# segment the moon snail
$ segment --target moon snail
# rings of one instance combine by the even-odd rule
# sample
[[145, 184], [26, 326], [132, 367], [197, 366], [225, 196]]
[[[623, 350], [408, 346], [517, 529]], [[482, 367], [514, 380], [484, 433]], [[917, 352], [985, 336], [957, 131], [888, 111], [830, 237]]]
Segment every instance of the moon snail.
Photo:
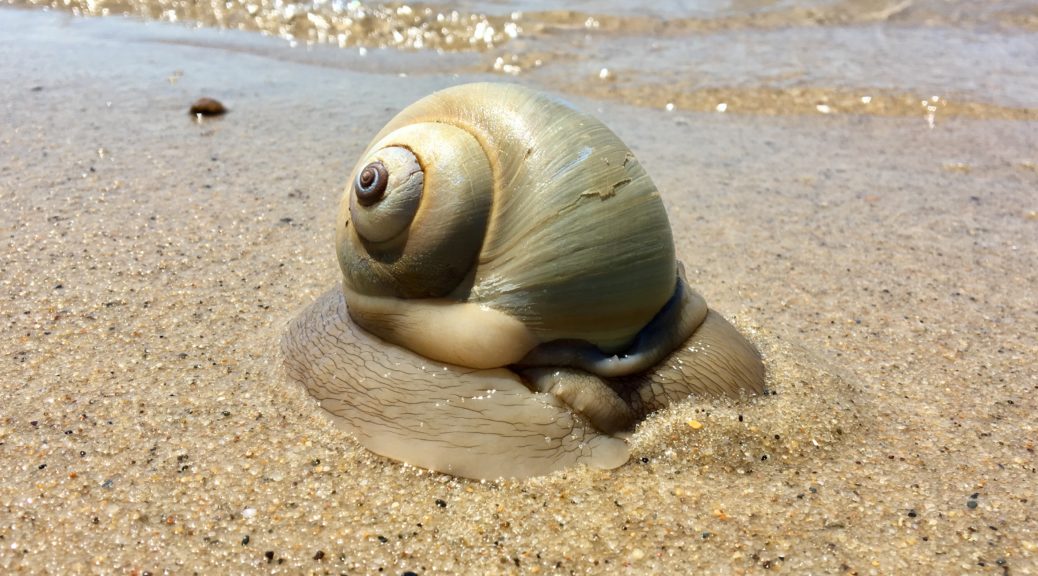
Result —
[[354, 168], [340, 203], [334, 242], [343, 280], [292, 319], [281, 341], [287, 378], [303, 385], [339, 425], [371, 451], [413, 465], [469, 478], [530, 477], [581, 464], [607, 469], [622, 465], [630, 457], [626, 437], [643, 416], [692, 395], [741, 397], [763, 393], [765, 370], [758, 351], [690, 287], [676, 258], [670, 225], [659, 193], [633, 154], [604, 124], [560, 100], [513, 84], [468, 84], [436, 92], [401, 111], [375, 137]]

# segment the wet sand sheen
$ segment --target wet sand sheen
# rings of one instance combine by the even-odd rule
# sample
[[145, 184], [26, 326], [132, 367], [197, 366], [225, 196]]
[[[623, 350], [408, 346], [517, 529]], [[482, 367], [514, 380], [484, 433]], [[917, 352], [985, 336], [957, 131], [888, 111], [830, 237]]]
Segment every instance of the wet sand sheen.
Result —
[[[693, 402], [658, 413], [634, 437], [635, 460], [614, 472], [575, 470], [525, 482], [476, 483], [425, 472], [373, 456], [327, 422], [304, 392], [279, 381], [276, 348], [282, 325], [337, 278], [331, 243], [334, 209], [346, 173], [373, 133], [400, 107], [456, 79], [365, 74], [225, 51], [150, 41], [197, 37], [188, 30], [4, 10], [5, 83], [0, 144], [0, 220], [5, 242], [0, 458], [8, 472], [0, 488], [0, 564], [5, 570], [94, 572], [254, 570], [417, 573], [721, 572], [760, 568], [802, 572], [1020, 572], [1036, 569], [1038, 534], [1033, 510], [1036, 319], [1036, 131], [1032, 121], [948, 119], [931, 128], [917, 118], [674, 114], [601, 101], [577, 100], [625, 138], [663, 192], [689, 282], [762, 348], [776, 394], [745, 405]], [[194, 123], [185, 110], [200, 95], [217, 96], [231, 109], [221, 120]]]

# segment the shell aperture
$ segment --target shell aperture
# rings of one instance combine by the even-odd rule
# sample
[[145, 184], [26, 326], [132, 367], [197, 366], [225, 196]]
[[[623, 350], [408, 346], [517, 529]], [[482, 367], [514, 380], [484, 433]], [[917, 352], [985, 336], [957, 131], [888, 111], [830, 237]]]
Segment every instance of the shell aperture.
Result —
[[579, 463], [612, 469], [628, 459], [624, 435], [646, 414], [692, 394], [740, 396], [763, 392], [764, 368], [757, 350], [688, 286], [675, 255], [669, 223], [658, 191], [628, 148], [599, 121], [554, 98], [515, 85], [471, 83], [434, 93], [403, 110], [376, 136], [355, 167], [341, 204], [335, 242], [344, 284], [321, 297], [292, 322], [281, 343], [289, 378], [303, 384], [340, 425], [377, 453], [436, 470], [477, 478], [534, 476]]

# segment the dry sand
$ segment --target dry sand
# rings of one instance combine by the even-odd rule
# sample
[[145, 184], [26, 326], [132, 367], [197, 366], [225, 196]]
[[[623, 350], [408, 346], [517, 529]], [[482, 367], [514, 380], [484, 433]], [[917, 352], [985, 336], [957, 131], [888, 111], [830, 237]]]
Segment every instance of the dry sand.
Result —
[[[1038, 125], [1030, 120], [907, 117], [672, 113], [574, 97], [575, 103], [603, 118], [629, 143], [664, 194], [689, 280], [711, 304], [748, 332], [766, 354], [775, 395], [742, 405], [691, 401], [658, 414], [634, 435], [636, 458], [617, 471], [572, 470], [525, 482], [472, 482], [435, 474], [373, 456], [331, 425], [304, 391], [279, 381], [276, 342], [282, 324], [338, 277], [331, 244], [334, 208], [348, 170], [370, 137], [398, 109], [436, 88], [484, 76], [370, 74], [297, 62], [286, 48], [233, 35], [8, 9], [0, 11], [4, 65], [0, 72], [0, 229], [3, 235], [0, 365], [0, 571], [7, 573], [693, 573], [1038, 573], [1038, 459], [1035, 454], [1038, 375]], [[195, 122], [185, 111], [198, 96], [219, 97], [232, 111], [220, 119]]]

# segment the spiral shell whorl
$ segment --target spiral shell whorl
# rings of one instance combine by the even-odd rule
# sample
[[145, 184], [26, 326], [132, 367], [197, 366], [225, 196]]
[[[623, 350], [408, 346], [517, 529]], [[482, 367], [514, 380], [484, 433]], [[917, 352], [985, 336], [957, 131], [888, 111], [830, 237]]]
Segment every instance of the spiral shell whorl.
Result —
[[[469, 134], [452, 126], [438, 123], [420, 123], [401, 127], [376, 141], [357, 164], [341, 202], [336, 244], [338, 257], [347, 283], [353, 290], [366, 295], [402, 298], [433, 298], [446, 296], [470, 273], [481, 245], [492, 199], [490, 167], [480, 146]], [[374, 161], [394, 165], [389, 174], [389, 188], [382, 200], [369, 206], [362, 205], [354, 191], [358, 173]], [[410, 174], [413, 169], [399, 158], [407, 155], [421, 170]], [[417, 182], [421, 187], [417, 192], [409, 185]]]
[[[602, 123], [559, 100], [514, 85], [472, 84], [439, 91], [406, 108], [381, 131], [366, 155], [392, 141], [415, 151], [426, 172], [423, 204], [434, 189], [432, 179], [440, 165], [426, 162], [416, 148], [395, 136], [413, 126], [440, 125], [467, 133], [481, 150], [492, 174], [487, 183], [487, 193], [492, 195], [485, 232], [477, 243], [478, 255], [466, 283], [454, 290], [451, 298], [483, 305], [516, 318], [541, 342], [565, 339], [585, 340], [610, 353], [624, 349], [673, 294], [676, 279], [675, 258], [669, 223], [657, 190], [629, 149]], [[348, 289], [367, 291], [370, 277], [381, 273], [367, 270], [378, 258], [343, 258], [344, 229], [340, 228], [340, 257]], [[418, 216], [411, 225], [408, 240], [421, 226]], [[418, 294], [419, 290], [407, 289], [396, 294]], [[359, 263], [360, 274], [348, 268]], [[466, 162], [477, 156], [465, 152]], [[455, 190], [442, 190], [437, 193], [456, 194]]]

